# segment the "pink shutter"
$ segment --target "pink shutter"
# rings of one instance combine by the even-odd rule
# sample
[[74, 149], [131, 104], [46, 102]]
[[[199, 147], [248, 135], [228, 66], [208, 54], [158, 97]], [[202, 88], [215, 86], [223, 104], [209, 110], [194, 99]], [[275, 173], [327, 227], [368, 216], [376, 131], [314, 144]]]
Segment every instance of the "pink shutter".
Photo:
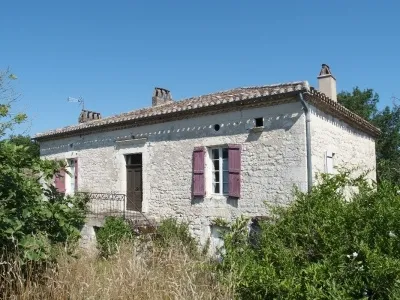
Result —
[[65, 193], [65, 174], [66, 174], [64, 169], [61, 169], [56, 175], [55, 182], [55, 186], [57, 190], [61, 193]]
[[229, 179], [229, 196], [232, 197], [238, 198], [240, 197], [241, 185], [241, 180], [240, 176], [241, 168], [241, 145], [228, 145], [228, 157]]
[[204, 196], [205, 194], [205, 148], [203, 147], [195, 147], [193, 154], [193, 196]]
[[74, 162], [75, 168], [75, 172], [74, 176], [75, 180], [75, 191], [78, 191], [78, 159], [76, 158]]

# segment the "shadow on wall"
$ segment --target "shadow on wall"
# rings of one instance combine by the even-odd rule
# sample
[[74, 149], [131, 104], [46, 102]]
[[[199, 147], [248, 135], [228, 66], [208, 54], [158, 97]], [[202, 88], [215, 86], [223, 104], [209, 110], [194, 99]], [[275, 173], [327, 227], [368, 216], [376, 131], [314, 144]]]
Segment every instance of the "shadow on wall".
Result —
[[[214, 124], [199, 125], [195, 125], [188, 127], [177, 127], [173, 124], [162, 129], [146, 132], [134, 132], [141, 129], [139, 127], [128, 129], [123, 129], [124, 133], [119, 136], [104, 133], [102, 137], [90, 135], [82, 135], [74, 140], [73, 138], [66, 139], [64, 144], [61, 139], [54, 141], [54, 145], [42, 150], [41, 155], [50, 155], [72, 151], [77, 151], [87, 149], [93, 149], [105, 147], [132, 148], [132, 144], [126, 144], [116, 145], [116, 140], [131, 139], [143, 139], [142, 143], [146, 143], [146, 139], [151, 142], [173, 141], [233, 135], [249, 133], [249, 135], [246, 141], [255, 141], [261, 136], [262, 132], [268, 132], [276, 130], [283, 130], [288, 131], [295, 123], [301, 117], [302, 113], [297, 111], [293, 111], [286, 114], [282, 114], [277, 116], [269, 116], [264, 118], [264, 129], [260, 132], [252, 132], [251, 129], [254, 125], [255, 119], [251, 119], [235, 121], [221, 122], [216, 118]], [[52, 142], [47, 142], [51, 145]], [[113, 133], [117, 131], [110, 131]]]
[[[325, 113], [316, 108], [311, 109], [311, 114], [335, 127], [339, 128], [353, 135], [360, 137], [364, 137], [364, 138], [368, 137], [368, 134], [367, 134], [343, 121]], [[368, 138], [372, 139], [374, 138], [370, 137]]]
[[250, 142], [257, 141], [263, 132], [265, 132], [277, 130], [283, 130], [287, 131], [291, 129], [292, 127], [297, 121], [301, 116], [301, 115], [302, 114], [299, 113], [295, 114], [289, 114], [279, 115], [274, 117], [270, 116], [271, 117], [264, 118], [264, 130], [261, 132], [256, 132], [250, 131], [248, 136], [246, 140], [246, 142]]

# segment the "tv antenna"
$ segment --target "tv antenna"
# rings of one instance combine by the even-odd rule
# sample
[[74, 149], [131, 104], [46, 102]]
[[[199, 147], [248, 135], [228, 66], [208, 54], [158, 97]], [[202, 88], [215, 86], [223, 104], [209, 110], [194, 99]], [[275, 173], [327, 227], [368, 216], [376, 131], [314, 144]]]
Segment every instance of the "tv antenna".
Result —
[[67, 98], [67, 102], [74, 103], [80, 103], [78, 104], [82, 106], [82, 110], [84, 110], [84, 99], [81, 97], [77, 98], [69, 97]]

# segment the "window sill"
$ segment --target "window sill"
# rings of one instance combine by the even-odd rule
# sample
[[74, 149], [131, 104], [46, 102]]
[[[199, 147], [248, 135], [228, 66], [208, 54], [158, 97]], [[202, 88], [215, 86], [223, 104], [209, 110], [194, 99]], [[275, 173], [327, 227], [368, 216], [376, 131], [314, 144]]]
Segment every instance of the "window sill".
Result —
[[229, 195], [227, 194], [211, 194], [206, 197], [211, 198], [218, 198], [225, 199], [229, 197]]
[[211, 201], [224, 202], [228, 201], [229, 197], [228, 195], [211, 194], [206, 196], [205, 195], [205, 200], [207, 201]]
[[263, 132], [264, 128], [264, 126], [258, 126], [260, 127], [255, 127], [251, 129], [251, 132], [258, 133], [259, 132]]

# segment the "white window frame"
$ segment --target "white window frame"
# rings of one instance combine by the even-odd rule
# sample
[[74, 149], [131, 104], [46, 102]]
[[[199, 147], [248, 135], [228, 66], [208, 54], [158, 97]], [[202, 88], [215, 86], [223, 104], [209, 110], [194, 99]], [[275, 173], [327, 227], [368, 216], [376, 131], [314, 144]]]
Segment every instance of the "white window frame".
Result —
[[335, 153], [334, 153], [331, 151], [326, 151], [325, 156], [325, 173], [332, 174], [334, 173], [334, 162]]
[[65, 173], [65, 190], [66, 194], [74, 194], [75, 190], [75, 158], [71, 158], [67, 159], [67, 170], [70, 174]]
[[[227, 162], [227, 169], [223, 171], [223, 162], [224, 160], [222, 154], [225, 148], [228, 152], [228, 147], [226, 146], [221, 146], [217, 147], [210, 147], [209, 150], [209, 158], [210, 166], [208, 174], [209, 174], [210, 182], [209, 186], [211, 187], [211, 194], [213, 195], [228, 196], [229, 192], [229, 156], [226, 158]], [[214, 177], [215, 179], [214, 172], [214, 167], [213, 150], [218, 150], [219, 152], [219, 159], [218, 157], [219, 164], [219, 168], [218, 173], [219, 171], [219, 192], [215, 192], [214, 189]], [[224, 179], [223, 175], [225, 171], [227, 175], [225, 179], [225, 184], [227, 185], [227, 189], [225, 193], [223, 191], [224, 183]]]

